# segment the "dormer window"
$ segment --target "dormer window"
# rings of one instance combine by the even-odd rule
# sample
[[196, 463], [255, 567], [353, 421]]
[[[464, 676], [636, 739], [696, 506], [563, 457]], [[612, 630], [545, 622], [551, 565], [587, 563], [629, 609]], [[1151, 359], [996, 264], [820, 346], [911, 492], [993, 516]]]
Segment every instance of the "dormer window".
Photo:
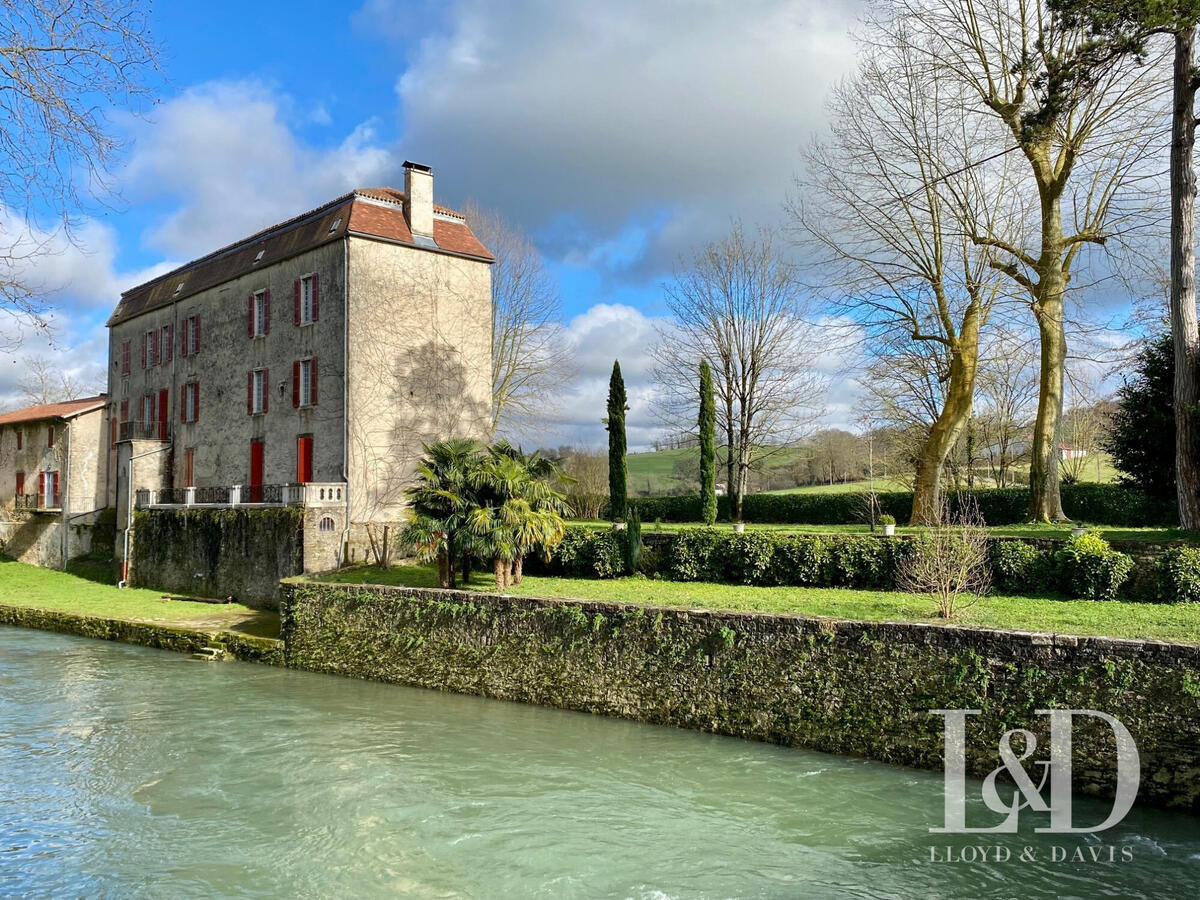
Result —
[[260, 260], [261, 261], [265, 254], [265, 250], [259, 250], [256, 255], [253, 261], [256, 265]]
[[329, 229], [329, 233], [333, 233], [337, 230], [341, 223], [342, 219], [339, 217], [332, 223]]

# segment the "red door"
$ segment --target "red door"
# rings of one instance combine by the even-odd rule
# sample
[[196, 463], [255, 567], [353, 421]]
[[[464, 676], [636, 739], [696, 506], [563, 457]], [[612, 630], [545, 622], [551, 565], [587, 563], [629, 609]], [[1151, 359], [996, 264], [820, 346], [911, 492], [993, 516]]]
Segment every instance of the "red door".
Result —
[[158, 395], [158, 439], [161, 441], [166, 441], [168, 432], [168, 391], [165, 389], [161, 389]]
[[263, 491], [264, 445], [263, 441], [251, 441], [250, 489], [250, 503], [263, 503]]
[[297, 483], [308, 483], [312, 481], [313, 441], [312, 436], [300, 436], [297, 441]]

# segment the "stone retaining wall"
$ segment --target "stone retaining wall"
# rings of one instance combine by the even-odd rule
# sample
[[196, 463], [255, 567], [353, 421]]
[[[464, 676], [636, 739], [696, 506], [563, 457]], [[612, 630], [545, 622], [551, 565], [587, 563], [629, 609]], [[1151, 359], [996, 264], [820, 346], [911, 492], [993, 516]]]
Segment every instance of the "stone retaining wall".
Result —
[[[982, 777], [998, 766], [997, 741], [1004, 730], [1028, 727], [1045, 747], [1047, 719], [1035, 711], [1050, 708], [1094, 709], [1114, 714], [1129, 728], [1140, 748], [1142, 767], [1141, 802], [1200, 810], [1200, 646], [917, 624], [864, 623], [781, 615], [718, 612], [590, 602], [528, 599], [465, 592], [304, 583], [284, 584], [283, 635], [290, 667], [585, 711], [932, 769], [943, 766], [943, 721], [931, 709], [978, 709], [968, 733], [969, 772]], [[1113, 740], [1106, 727], [1084, 721], [1074, 732], [1076, 782], [1079, 790], [1107, 796], [1114, 789]]]

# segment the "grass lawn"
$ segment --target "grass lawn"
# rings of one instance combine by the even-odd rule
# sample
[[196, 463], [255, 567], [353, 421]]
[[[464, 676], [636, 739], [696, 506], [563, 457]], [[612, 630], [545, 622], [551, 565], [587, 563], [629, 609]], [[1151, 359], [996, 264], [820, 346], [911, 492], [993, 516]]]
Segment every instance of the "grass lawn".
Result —
[[[628, 578], [611, 580], [570, 579], [527, 576], [522, 584], [510, 590], [511, 595], [566, 598], [728, 610], [799, 614], [868, 621], [944, 622], [933, 615], [931, 600], [907, 593], [826, 588], [766, 588]], [[1200, 605], [1078, 601], [1049, 597], [995, 596], [977, 599], [953, 624], [1076, 634], [1196, 642], [1200, 641]], [[436, 572], [428, 566], [399, 566], [384, 570], [373, 567], [357, 567], [322, 576], [321, 580], [344, 583], [369, 583], [436, 588]], [[474, 573], [469, 589], [492, 590], [490, 573]]]
[[35, 608], [100, 617], [124, 619], [211, 631], [228, 630], [264, 637], [277, 637], [280, 623], [277, 613], [255, 609], [239, 604], [211, 604], [182, 601], [162, 601], [163, 591], [135, 588], [123, 589], [67, 573], [38, 567], [0, 558], [0, 604]]
[[[1131, 541], [1135, 540], [1156, 541], [1197, 540], [1196, 535], [1189, 536], [1177, 528], [1153, 527], [1131, 528], [1096, 526], [1085, 526], [1092, 528], [1109, 541]], [[867, 525], [795, 525], [764, 523], [746, 523], [746, 531], [763, 531], [790, 534], [822, 533], [831, 534], [871, 534]], [[1086, 523], [1073, 523], [1069, 525], [1050, 525], [1030, 524], [989, 527], [989, 532], [998, 537], [1019, 537], [1067, 539], [1072, 529]], [[705, 527], [700, 523], [665, 523], [643, 522], [643, 533], [675, 533], [682, 529]], [[611, 522], [604, 520], [572, 520], [569, 524], [600, 530], [611, 528]], [[920, 532], [921, 528], [900, 525], [895, 531], [899, 534], [910, 534]], [[728, 522], [719, 522], [713, 527], [720, 531], [733, 532], [733, 525]]]

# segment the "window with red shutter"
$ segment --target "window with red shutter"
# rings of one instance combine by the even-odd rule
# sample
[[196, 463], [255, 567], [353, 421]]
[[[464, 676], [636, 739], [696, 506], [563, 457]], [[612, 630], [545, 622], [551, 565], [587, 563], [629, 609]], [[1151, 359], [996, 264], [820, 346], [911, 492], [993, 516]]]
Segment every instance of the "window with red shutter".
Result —
[[54, 508], [61, 508], [59, 471], [56, 470], [51, 473], [52, 495], [52, 502], [50, 505]]
[[292, 386], [292, 400], [294, 408], [299, 408], [301, 401], [301, 391], [300, 376], [301, 362], [297, 360], [293, 363]]
[[188, 420], [187, 415], [188, 402], [187, 397], [189, 390], [189, 385], [185, 384], [180, 387], [178, 403], [180, 411], [180, 422], [185, 424]]
[[315, 356], [310, 362], [310, 405], [316, 406], [318, 402], [318, 362]]
[[131, 341], [127, 339], [122, 342], [121, 359], [121, 374], [125, 376], [129, 375], [131, 370]]
[[39, 472], [38, 489], [38, 497], [37, 501], [38, 505], [43, 507], [47, 505], [46, 498], [46, 471]]
[[54, 447], [55, 441], [55, 428], [52, 424], [48, 428], [48, 441], [47, 446], [51, 448]]
[[19, 470], [16, 474], [16, 494], [19, 496], [25, 494], [25, 473]]
[[148, 359], [147, 355], [148, 343], [144, 335], [140, 343], [141, 343], [141, 366], [143, 370], [147, 368]]
[[261, 410], [265, 415], [269, 410], [269, 369], [262, 369], [262, 405]]
[[249, 370], [247, 384], [247, 414], [251, 416], [254, 412], [254, 372]]

